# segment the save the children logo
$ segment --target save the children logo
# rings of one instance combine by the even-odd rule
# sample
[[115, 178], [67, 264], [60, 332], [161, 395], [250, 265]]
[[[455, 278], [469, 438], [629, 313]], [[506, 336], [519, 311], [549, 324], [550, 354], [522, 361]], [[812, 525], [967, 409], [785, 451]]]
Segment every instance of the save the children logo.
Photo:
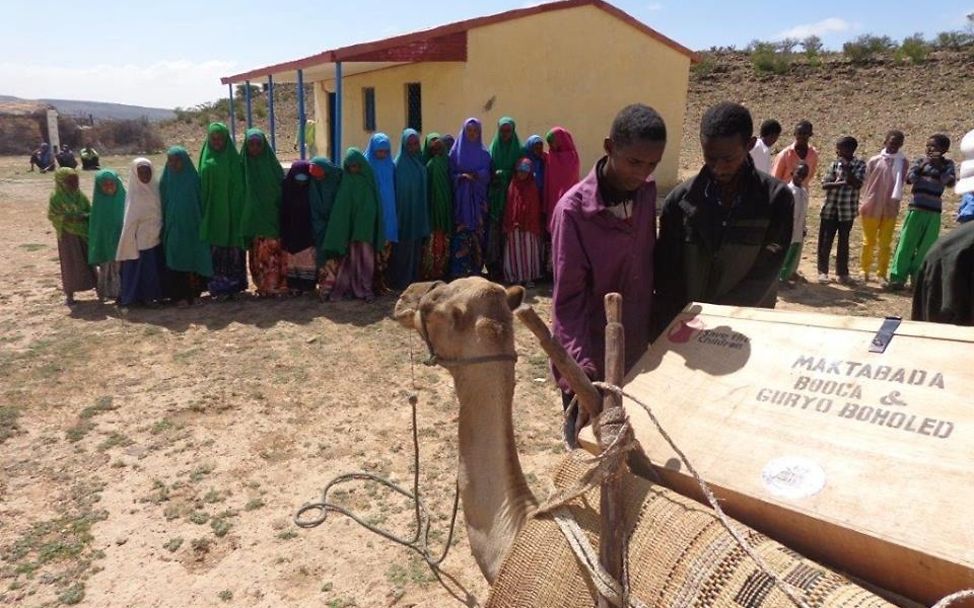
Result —
[[744, 350], [749, 347], [750, 339], [745, 335], [732, 330], [728, 327], [709, 328], [697, 317], [681, 320], [668, 332], [667, 337], [670, 342], [676, 344], [685, 344], [693, 341], [703, 344], [737, 350]]
[[680, 322], [670, 330], [667, 336], [670, 342], [680, 344], [689, 342], [695, 332], [704, 330], [706, 327], [702, 320], [697, 317], [691, 317], [690, 319], [680, 320]]

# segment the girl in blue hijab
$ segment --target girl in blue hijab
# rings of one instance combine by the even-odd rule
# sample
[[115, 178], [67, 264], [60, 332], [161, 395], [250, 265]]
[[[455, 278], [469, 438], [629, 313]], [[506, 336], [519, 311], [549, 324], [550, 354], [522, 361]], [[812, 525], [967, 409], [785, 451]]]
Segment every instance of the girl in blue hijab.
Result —
[[396, 209], [395, 176], [395, 165], [392, 155], [390, 138], [384, 133], [379, 132], [372, 136], [365, 151], [365, 155], [374, 175], [379, 195], [385, 233], [386, 244], [383, 250], [376, 252], [376, 279], [375, 292], [380, 295], [391, 290], [386, 285], [385, 275], [390, 262], [392, 244], [397, 243], [399, 239]]

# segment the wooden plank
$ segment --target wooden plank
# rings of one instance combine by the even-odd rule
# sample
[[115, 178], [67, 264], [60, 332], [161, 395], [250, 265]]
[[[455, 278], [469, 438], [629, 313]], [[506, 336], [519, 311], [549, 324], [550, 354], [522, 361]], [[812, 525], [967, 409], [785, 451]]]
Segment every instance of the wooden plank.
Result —
[[[700, 305], [690, 305], [629, 373], [627, 390], [652, 406], [666, 429], [714, 489], [728, 514], [805, 554], [926, 605], [957, 589], [974, 587], [974, 407], [970, 404], [974, 389], [974, 329], [904, 322], [884, 354], [870, 353], [867, 348], [883, 320]], [[653, 463], [666, 463], [658, 469], [666, 485], [700, 499], [698, 490], [640, 407], [626, 403], [638, 439]]]

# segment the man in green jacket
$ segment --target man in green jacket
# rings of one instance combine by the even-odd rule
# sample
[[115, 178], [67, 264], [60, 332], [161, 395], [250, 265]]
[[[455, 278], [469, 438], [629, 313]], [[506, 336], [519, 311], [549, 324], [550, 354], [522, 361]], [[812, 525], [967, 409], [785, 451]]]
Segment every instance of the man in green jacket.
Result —
[[781, 269], [791, 240], [794, 198], [784, 183], [755, 169], [748, 152], [754, 145], [753, 122], [749, 111], [741, 105], [725, 102], [709, 109], [703, 116], [700, 135], [705, 165], [697, 175], [674, 189], [664, 201], [655, 253], [655, 293], [653, 309], [653, 337], [658, 336], [687, 304], [692, 301], [728, 305], [774, 308], [777, 297], [777, 276]]

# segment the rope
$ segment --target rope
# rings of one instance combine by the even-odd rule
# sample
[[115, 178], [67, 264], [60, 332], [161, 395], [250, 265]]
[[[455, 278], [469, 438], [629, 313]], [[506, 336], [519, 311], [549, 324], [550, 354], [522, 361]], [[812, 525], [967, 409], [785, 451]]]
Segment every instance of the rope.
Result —
[[974, 589], [967, 589], [969, 590], [958, 591], [943, 598], [934, 605], [933, 608], [944, 608], [965, 599], [974, 599]]
[[[394, 483], [388, 479], [368, 472], [359, 472], [344, 474], [333, 479], [324, 487], [320, 501], [307, 503], [298, 510], [294, 518], [294, 523], [301, 528], [314, 528], [325, 522], [329, 512], [336, 512], [349, 518], [365, 529], [394, 543], [398, 544], [418, 554], [429, 566], [439, 581], [443, 583], [439, 566], [446, 559], [452, 544], [459, 507], [459, 484], [457, 479], [456, 483], [448, 534], [441, 554], [435, 557], [429, 545], [430, 525], [431, 516], [421, 498], [419, 487], [420, 467], [417, 410], [418, 397], [413, 393], [408, 399], [411, 409], [411, 425], [413, 448], [413, 477], [412, 492]], [[415, 530], [412, 539], [407, 539], [367, 522], [346, 508], [328, 501], [329, 493], [333, 487], [353, 481], [373, 481], [413, 501], [415, 522]], [[413, 389], [416, 390], [414, 355], [410, 347], [410, 361]], [[309, 516], [313, 511], [316, 516]]]

